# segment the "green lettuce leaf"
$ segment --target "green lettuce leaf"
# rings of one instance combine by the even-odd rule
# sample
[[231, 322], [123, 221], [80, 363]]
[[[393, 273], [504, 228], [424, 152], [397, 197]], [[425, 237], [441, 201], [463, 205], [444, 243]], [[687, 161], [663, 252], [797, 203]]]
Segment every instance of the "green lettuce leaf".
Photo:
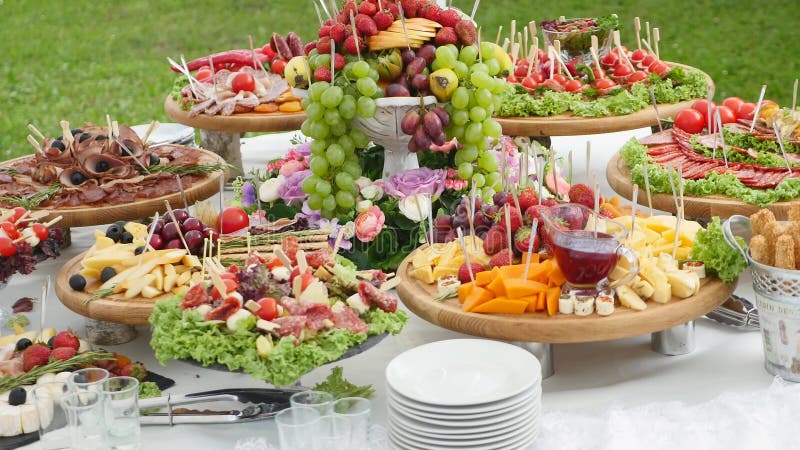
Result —
[[343, 367], [337, 366], [332, 368], [331, 373], [324, 381], [314, 386], [312, 390], [328, 392], [333, 395], [335, 400], [348, 397], [360, 397], [370, 399], [374, 394], [374, 389], [371, 385], [357, 386], [343, 378]]
[[407, 314], [402, 310], [398, 309], [395, 313], [389, 313], [377, 308], [371, 308], [367, 312], [365, 321], [369, 326], [369, 335], [376, 335], [386, 333], [390, 333], [394, 335], [398, 334], [403, 328], [408, 318]]
[[[707, 229], [698, 231], [693, 246], [691, 256], [694, 259], [702, 261], [708, 270], [709, 269], [714, 273], [723, 281], [729, 283], [735, 280], [747, 266], [746, 261], [738, 251], [728, 245], [723, 236], [721, 223], [719, 217], [715, 216], [708, 225]], [[736, 238], [744, 248], [744, 241], [737, 237]]]

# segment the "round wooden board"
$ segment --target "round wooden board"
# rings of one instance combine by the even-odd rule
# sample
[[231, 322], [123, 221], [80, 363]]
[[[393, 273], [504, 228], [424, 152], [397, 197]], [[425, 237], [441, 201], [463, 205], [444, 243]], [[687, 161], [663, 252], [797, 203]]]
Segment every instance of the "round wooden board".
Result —
[[202, 114], [192, 117], [175, 102], [169, 95], [165, 100], [164, 107], [166, 112], [169, 117], [179, 123], [196, 128], [206, 130], [228, 132], [270, 132], [299, 130], [301, 125], [307, 116], [305, 112], [287, 113], [278, 112], [274, 113], [245, 113], [228, 116]]
[[[564, 114], [546, 117], [494, 117], [502, 126], [503, 134], [514, 136], [526, 136], [531, 137], [588, 135], [622, 131], [659, 125], [654, 108], [651, 105], [630, 115], [589, 118], [591, 117], [579, 117], [572, 114]], [[663, 119], [672, 118], [680, 111], [690, 106], [697, 99], [673, 104], [658, 104], [659, 116]], [[668, 64], [690, 70], [700, 70], [689, 66], [668, 62]], [[703, 72], [708, 79], [713, 91], [714, 86], [713, 81], [709, 75]]]
[[172, 297], [172, 293], [149, 299], [138, 297], [131, 299], [126, 299], [123, 294], [115, 294], [89, 301], [93, 292], [102, 284], [98, 281], [88, 284], [83, 292], [74, 291], [69, 285], [69, 278], [81, 270], [81, 262], [86, 253], [84, 252], [68, 261], [58, 272], [55, 284], [56, 295], [65, 306], [77, 314], [97, 320], [133, 325], [146, 325], [151, 314], [156, 301]]
[[[76, 227], [106, 224], [121, 220], [136, 220], [153, 215], [154, 211], [163, 211], [165, 199], [169, 202], [173, 208], [183, 208], [183, 202], [180, 192], [170, 194], [155, 198], [138, 200], [131, 203], [105, 206], [91, 207], [59, 208], [36, 208], [35, 210], [49, 213], [41, 222], [46, 222], [62, 215], [62, 220], [57, 223], [59, 227]], [[219, 171], [210, 174], [184, 191], [189, 204], [209, 198], [219, 192], [219, 178], [225, 174]], [[225, 164], [224, 160], [218, 155], [203, 149], [196, 149], [202, 152], [211, 164]], [[0, 163], [0, 167], [31, 156], [29, 155]]]
[[618, 305], [612, 315], [603, 317], [596, 314], [585, 317], [558, 314], [548, 317], [545, 312], [527, 313], [522, 315], [469, 313], [461, 310], [461, 305], [455, 297], [442, 302], [435, 301], [436, 286], [424, 284], [410, 276], [410, 263], [415, 251], [401, 263], [397, 272], [402, 281], [397, 288], [400, 299], [409, 309], [422, 318], [436, 325], [452, 330], [472, 335], [493, 339], [545, 343], [577, 343], [620, 339], [664, 330], [697, 318], [704, 315], [726, 301], [736, 288], [736, 283], [727, 284], [717, 279], [704, 278], [700, 293], [683, 300], [675, 298], [669, 303], [663, 304], [648, 301], [646, 310], [638, 312]]
[[[746, 203], [738, 199], [720, 195], [711, 195], [703, 197], [684, 196], [684, 213], [686, 217], [693, 218], [708, 219], [718, 215], [722, 220], [736, 214], [749, 216], [759, 211], [762, 207]], [[608, 183], [615, 192], [627, 199], [631, 199], [633, 189], [630, 170], [618, 153], [612, 157], [607, 166], [606, 173]], [[651, 194], [653, 209], [676, 213], [675, 203], [672, 195], [664, 194]], [[767, 206], [774, 214], [777, 220], [788, 220], [788, 212], [790, 208], [800, 205], [800, 199], [786, 202], [780, 202]], [[641, 186], [637, 201], [640, 205], [648, 206], [647, 197]]]

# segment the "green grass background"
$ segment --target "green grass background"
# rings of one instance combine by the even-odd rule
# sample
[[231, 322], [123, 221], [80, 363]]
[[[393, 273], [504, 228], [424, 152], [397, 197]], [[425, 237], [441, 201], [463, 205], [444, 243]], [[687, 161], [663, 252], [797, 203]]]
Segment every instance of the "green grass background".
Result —
[[[5, 159], [32, 151], [25, 139], [27, 123], [33, 123], [48, 135], [60, 134], [58, 123], [62, 118], [74, 123], [102, 122], [108, 113], [121, 123], [138, 124], [153, 120], [168, 121], [161, 105], [174, 80], [165, 58], [183, 55], [190, 59], [226, 49], [246, 47], [249, 33], [259, 46], [268, 41], [271, 32], [297, 31], [305, 40], [316, 36], [317, 22], [311, 0], [159, 0], [0, 0], [0, 158]], [[717, 100], [733, 94], [755, 102], [762, 83], [768, 84], [767, 96], [785, 105], [791, 102], [792, 81], [800, 75], [800, 45], [796, 35], [800, 21], [800, 2], [780, 0], [749, 2], [738, 0], [634, 0], [595, 2], [572, 0], [549, 2], [483, 0], [476, 18], [484, 30], [484, 40], [494, 39], [499, 24], [508, 32], [512, 18], [521, 24], [533, 19], [538, 21], [558, 16], [577, 17], [617, 13], [624, 22], [623, 42], [633, 47], [633, 16], [638, 15], [661, 29], [661, 57], [699, 67], [711, 74], [717, 85]], [[472, 2], [458, 1], [454, 4], [469, 12]]]

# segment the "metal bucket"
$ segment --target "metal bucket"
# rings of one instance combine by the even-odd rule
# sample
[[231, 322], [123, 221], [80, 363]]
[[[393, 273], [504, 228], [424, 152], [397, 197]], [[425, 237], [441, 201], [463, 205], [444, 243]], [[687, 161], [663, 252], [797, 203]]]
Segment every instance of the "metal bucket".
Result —
[[723, 224], [723, 233], [729, 245], [737, 249], [745, 258], [751, 270], [756, 306], [758, 310], [760, 327], [765, 358], [765, 367], [768, 372], [794, 382], [800, 382], [800, 270], [781, 269], [765, 265], [750, 258], [749, 250], [740, 246], [735, 240], [734, 236], [743, 237], [747, 243], [751, 235], [749, 219], [743, 216], [732, 216]]

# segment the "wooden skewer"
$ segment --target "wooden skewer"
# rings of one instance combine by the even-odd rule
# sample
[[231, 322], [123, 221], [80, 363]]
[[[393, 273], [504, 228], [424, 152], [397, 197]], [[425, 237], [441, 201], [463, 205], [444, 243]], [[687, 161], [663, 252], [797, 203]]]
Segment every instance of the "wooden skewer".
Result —
[[[526, 49], [526, 45], [528, 45], [523, 41], [523, 37], [521, 32], [517, 32], [517, 45], [522, 51], [523, 53]], [[521, 53], [520, 54], [524, 59], [524, 55]]]
[[17, 224], [22, 223], [26, 218], [30, 216], [30, 211], [27, 210], [13, 223]]
[[433, 227], [434, 219], [432, 206], [433, 202], [432, 195], [428, 195], [427, 197], [428, 203], [428, 209], [429, 227], [429, 231], [431, 235], [431, 242], [434, 242], [434, 225]]
[[[322, 9], [325, 13], [328, 18], [331, 19], [333, 18], [332, 14], [328, 10], [328, 9], [323, 0], [319, 0], [319, 3]], [[334, 9], [334, 13], [336, 12]]]
[[[516, 21], [515, 19], [511, 21], [510, 36], [511, 47], [513, 52], [513, 50], [516, 36]], [[515, 66], [516, 65], [516, 61], [512, 56], [512, 62]]]
[[517, 42], [513, 44], [512, 49], [511, 55], [512, 61], [516, 61], [518, 60], [518, 56], [520, 52], [520, 44]]
[[677, 249], [679, 241], [680, 234], [680, 227], [683, 220], [683, 211], [680, 207], [677, 212], [677, 219], [673, 244], [672, 255], [672, 259], [675, 260], [677, 255]]
[[[354, 14], [352, 10], [350, 10], [350, 22], [352, 29], [354, 40], [357, 52], [358, 58], [361, 61], [361, 56], [359, 39], [356, 27], [354, 18]], [[333, 73], [334, 65], [334, 57], [335, 53], [334, 48], [334, 42], [335, 41], [331, 40], [331, 70]], [[333, 75], [331, 78], [333, 79]]]
[[293, 267], [291, 261], [282, 249], [280, 245], [276, 244], [273, 247], [273, 253], [282, 263], [286, 267], [291, 270]]
[[660, 132], [663, 132], [663, 126], [661, 120], [659, 111], [654, 92], [654, 89], [651, 85], [649, 88], [649, 92], [651, 100], [657, 120]]
[[464, 255], [464, 259], [468, 269], [468, 273], [471, 281], [474, 282], [475, 280], [472, 268], [463, 233], [461, 227], [457, 227], [457, 233], [458, 237], [461, 248]]
[[555, 70], [557, 63], [554, 56], [553, 55], [554, 51], [553, 50], [553, 46], [548, 46], [548, 55], [550, 58], [550, 79], [553, 79]]
[[640, 19], [637, 15], [634, 19], [634, 28], [636, 36], [637, 45], [637, 49], [641, 51], [641, 24]]
[[323, 22], [319, 7], [316, 2], [313, 2], [313, 3], [318, 20], [320, 27], [323, 25]]
[[60, 215], [58, 216], [44, 224], [45, 226], [49, 228], [63, 219], [63, 216]]
[[509, 244], [507, 248], [510, 262], [513, 262], [513, 250], [512, 252], [513, 243], [511, 231], [510, 206], [506, 204], [506, 207], [504, 208], [505, 216], [506, 227], [507, 239]]
[[624, 50], [621, 45], [620, 34], [619, 30], [614, 30], [614, 42], [619, 54], [620, 58], [624, 60], [631, 68], [635, 72], [636, 68], [632, 63]]
[[[535, 60], [538, 56], [538, 50], [534, 44], [530, 46], [528, 54], [528, 67], [526, 75], [526, 78], [530, 76], [534, 67]], [[535, 43], [538, 38], [534, 37], [533, 39]]]
[[586, 147], [585, 170], [585, 182], [587, 186], [589, 185], [590, 167], [591, 149], [591, 145], [590, 141], [586, 141]]
[[[164, 204], [172, 222], [175, 224], [179, 237], [184, 247], [189, 254], [191, 251], [188, 246], [186, 242], [182, 232], [180, 228], [180, 225], [175, 217], [171, 206], [167, 200], [164, 200]], [[218, 243], [218, 247], [222, 247], [219, 245]]]
[[344, 236], [344, 232], [345, 232], [344, 228], [340, 228], [337, 234], [332, 252], [332, 254], [335, 258], [336, 253], [337, 254]]
[[595, 239], [597, 236], [597, 231], [599, 212], [600, 207], [599, 202], [600, 195], [599, 182], [598, 183], [597, 178], [593, 173], [594, 195], [594, 211], [595, 215], [594, 226], [594, 233]]
[[44, 330], [44, 326], [46, 317], [46, 308], [48, 295], [51, 283], [51, 275], [48, 275], [42, 288], [41, 302], [40, 313], [40, 329]]
[[510, 45], [510, 41], [508, 38], [504, 38], [504, 41], [502, 47], [503, 51], [507, 53]]
[[69, 122], [65, 120], [60, 121], [60, 125], [62, 129], [62, 133], [64, 141], [67, 142], [67, 147], [71, 147], [74, 141], [74, 137], [73, 137], [70, 129]]
[[44, 142], [46, 138], [34, 125], [29, 123], [27, 127], [32, 132], [41, 140]]
[[648, 165], [646, 162], [643, 166], [643, 173], [644, 177], [645, 187], [650, 215], [651, 217], [653, 214], [653, 210], [651, 194], [650, 187], [648, 169]]
[[521, 210], [518, 198], [516, 191], [516, 189], [511, 189], [512, 199], [515, 205], [515, 207], [517, 211], [520, 218], [522, 218], [522, 215], [523, 211], [521, 211]]
[[752, 132], [756, 123], [758, 120], [759, 115], [767, 87], [767, 84], [763, 84], [761, 90], [754, 114], [753, 120], [750, 127], [749, 131]]
[[299, 270], [301, 274], [306, 272], [308, 269], [308, 265], [304, 250], [303, 249], [299, 249], [296, 253], [296, 257], [298, 265]]
[[559, 72], [560, 74], [562, 69], [564, 73], [571, 81], [575, 78], [571, 74], [569, 70], [563, 61], [561, 57], [560, 46], [560, 41], [555, 39], [555, 49], [553, 54], [559, 66]]
[[792, 173], [791, 165], [789, 162], [785, 149], [782, 136], [778, 127], [777, 121], [773, 121], [773, 129], [780, 148], [781, 152], [786, 163], [789, 174], [790, 176]]
[[[651, 29], [649, 21], [647, 21], [645, 22], [646, 28], [646, 33], [647, 41], [648, 45], [651, 41], [652, 43], [651, 36]], [[650, 49], [651, 53], [656, 54], [651, 50], [653, 49]]]
[[796, 111], [797, 98], [798, 88], [798, 79], [795, 79], [793, 87], [792, 106], [792, 112]]
[[570, 149], [568, 153], [568, 179], [570, 184], [574, 183], [573, 182], [573, 150]]
[[655, 27], [654, 29], [653, 27], [653, 32], [654, 46], [656, 54], [656, 59], [660, 60], [659, 44], [660, 38], [659, 28]]
[[638, 198], [639, 188], [638, 184], [634, 184], [633, 187], [632, 199], [631, 208], [631, 238], [635, 229], [635, 224], [636, 214], [638, 203]]
[[[411, 51], [410, 40], [406, 26], [405, 20], [405, 16], [401, 1], [396, 4], [398, 5], [399, 17], [401, 24], [404, 36], [406, 41], [407, 49]], [[480, 45], [477, 46], [480, 48]]]
[[495, 45], [499, 45], [499, 43], [502, 33], [503, 27], [501, 24], [498, 29], [497, 36], [496, 35]]
[[153, 120], [148, 127], [144, 136], [141, 141], [146, 145], [148, 140], [150, 136], [160, 124], [157, 120]]
[[29, 135], [27, 135], [27, 140], [34, 149], [34, 151], [40, 151], [43, 147], [37, 142], [33, 136]]
[[209, 244], [209, 240], [208, 238], [204, 238], [201, 265], [201, 275], [200, 279], [205, 280], [206, 265], [207, 253], [208, 252], [210, 247]]
[[[717, 132], [721, 140], [722, 146], [722, 152], [725, 165], [726, 169], [728, 168], [728, 161], [727, 157], [725, 141], [722, 126], [721, 118], [718, 109], [715, 114], [715, 118], [717, 126]], [[788, 159], [787, 164], [788, 166]], [[790, 171], [791, 174], [791, 168]]]
[[526, 254], [527, 255], [524, 272], [523, 280], [527, 280], [527, 277], [529, 270], [531, 258], [533, 248], [534, 238], [536, 235], [538, 227], [538, 219], [534, 218], [532, 222], [529, 241], [529, 245]]
[[528, 23], [528, 27], [530, 34], [530, 35], [532, 38], [536, 36], [537, 36], [537, 31], [536, 22], [534, 21], [529, 21]]
[[[527, 53], [529, 46], [529, 36], [528, 34], [529, 32], [527, 27], [523, 29], [523, 40], [524, 44], [522, 47]], [[526, 56], [528, 55], [523, 55]]]
[[[480, 3], [480, 0], [476, 0], [473, 6], [473, 8], [470, 17], [473, 22], [476, 14]], [[478, 41], [479, 43], [480, 45], [480, 41]]]

